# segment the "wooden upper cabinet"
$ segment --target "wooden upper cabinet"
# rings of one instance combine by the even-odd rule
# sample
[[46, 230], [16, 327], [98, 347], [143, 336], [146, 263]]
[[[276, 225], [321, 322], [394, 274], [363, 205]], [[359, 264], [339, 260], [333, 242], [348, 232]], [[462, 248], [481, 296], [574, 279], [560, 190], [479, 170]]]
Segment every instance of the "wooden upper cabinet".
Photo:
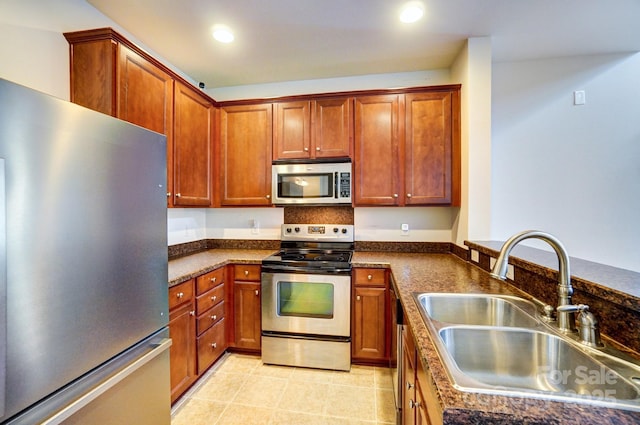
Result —
[[272, 103], [255, 105], [222, 107], [220, 111], [220, 186], [221, 206], [263, 206], [271, 204], [272, 126]]
[[442, 92], [407, 94], [405, 98], [406, 111], [405, 156], [405, 165], [404, 170], [405, 176], [405, 205], [452, 204], [452, 179], [453, 175], [452, 136], [452, 103], [453, 93], [449, 91]]
[[353, 145], [353, 137], [352, 98], [328, 98], [326, 99], [320, 99], [313, 102], [313, 115], [312, 150], [316, 158], [341, 157], [352, 157]]
[[273, 148], [274, 159], [307, 158], [311, 158], [311, 149], [310, 145], [311, 135], [310, 131], [311, 123], [310, 116], [311, 102], [309, 101], [278, 103], [274, 104], [275, 114], [274, 112], [275, 119], [273, 140], [274, 150]]
[[304, 159], [352, 157], [352, 133], [351, 98], [333, 98], [312, 100], [274, 103], [274, 122], [273, 159]]
[[174, 156], [173, 160], [174, 186], [173, 205], [178, 206], [210, 206], [212, 202], [212, 175], [214, 116], [215, 110], [212, 104], [198, 92], [180, 82], [176, 82], [175, 91], [174, 136]]
[[399, 112], [401, 95], [392, 95], [366, 96], [355, 98], [355, 153], [354, 162], [355, 178], [353, 191], [354, 191], [354, 205], [398, 205], [401, 191], [399, 176]]
[[118, 100], [117, 105], [117, 117], [153, 131], [166, 135], [171, 130], [173, 95], [173, 81], [172, 77], [152, 64], [130, 49], [123, 45], [119, 45], [119, 63], [117, 71]]

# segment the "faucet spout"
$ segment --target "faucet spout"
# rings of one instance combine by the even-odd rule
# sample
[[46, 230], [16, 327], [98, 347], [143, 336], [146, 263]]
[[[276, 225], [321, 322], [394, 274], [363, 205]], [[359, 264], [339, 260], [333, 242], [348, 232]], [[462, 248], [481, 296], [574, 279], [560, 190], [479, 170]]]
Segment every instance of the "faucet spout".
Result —
[[[557, 292], [558, 292], [558, 306], [571, 305], [571, 297], [573, 294], [573, 289], [571, 283], [569, 257], [567, 251], [564, 246], [557, 238], [550, 234], [545, 232], [533, 230], [527, 230], [514, 235], [506, 241], [502, 247], [498, 257], [490, 275], [501, 280], [506, 280], [508, 260], [511, 250], [521, 241], [532, 238], [542, 240], [548, 243], [554, 250], [557, 256], [559, 264]], [[575, 331], [575, 316], [574, 312], [566, 311], [560, 311], [558, 315], [558, 325], [560, 330], [566, 333], [571, 333]]]

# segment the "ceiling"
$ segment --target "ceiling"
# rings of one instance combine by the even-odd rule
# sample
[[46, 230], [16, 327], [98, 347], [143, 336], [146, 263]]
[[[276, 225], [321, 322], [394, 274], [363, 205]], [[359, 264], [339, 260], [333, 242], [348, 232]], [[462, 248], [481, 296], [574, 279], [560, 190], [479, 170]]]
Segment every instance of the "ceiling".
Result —
[[[202, 81], [209, 88], [373, 74], [405, 72], [448, 68], [469, 37], [491, 36], [494, 62], [526, 60], [552, 57], [640, 51], [640, 0], [422, 0], [426, 15], [415, 24], [401, 24], [397, 17], [405, 0], [86, 0], [92, 5], [195, 81]], [[210, 34], [213, 24], [226, 24], [234, 30], [235, 42], [228, 44], [217, 43]]]

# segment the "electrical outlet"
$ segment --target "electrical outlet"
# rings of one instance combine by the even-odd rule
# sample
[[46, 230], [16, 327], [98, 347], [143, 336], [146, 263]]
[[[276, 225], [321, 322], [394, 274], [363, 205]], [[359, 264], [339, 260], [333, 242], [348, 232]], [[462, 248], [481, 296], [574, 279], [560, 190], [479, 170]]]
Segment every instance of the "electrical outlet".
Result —
[[402, 235], [408, 235], [409, 233], [409, 225], [407, 224], [401, 224], [401, 229]]
[[251, 232], [251, 234], [259, 234], [259, 221], [255, 219], [251, 219], [253, 220], [250, 220]]

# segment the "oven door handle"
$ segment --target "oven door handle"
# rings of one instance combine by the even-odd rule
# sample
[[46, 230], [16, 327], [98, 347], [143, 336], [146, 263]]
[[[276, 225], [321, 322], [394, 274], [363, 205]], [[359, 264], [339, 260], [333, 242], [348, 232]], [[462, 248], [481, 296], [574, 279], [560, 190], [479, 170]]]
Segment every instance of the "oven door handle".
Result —
[[351, 336], [334, 336], [322, 335], [304, 334], [300, 334], [277, 332], [262, 330], [262, 336], [265, 336], [277, 338], [295, 339], [304, 340], [329, 341], [342, 342], [351, 342]]

